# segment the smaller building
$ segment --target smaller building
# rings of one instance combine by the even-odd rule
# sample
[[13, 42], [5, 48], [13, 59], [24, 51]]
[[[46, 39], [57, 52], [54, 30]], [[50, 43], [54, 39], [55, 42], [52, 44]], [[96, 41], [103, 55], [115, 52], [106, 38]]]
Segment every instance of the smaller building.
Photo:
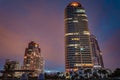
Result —
[[34, 70], [36, 71], [32, 73], [34, 77], [35, 76], [38, 76], [39, 74], [44, 72], [44, 64], [43, 57], [41, 55], [41, 51], [39, 47], [39, 44], [38, 44], [33, 41], [32, 41], [28, 44], [28, 48], [26, 48], [24, 58], [24, 62], [23, 69], [26, 70]]
[[[20, 70], [20, 65], [18, 61], [13, 61], [9, 59], [6, 59], [4, 67], [4, 70], [7, 71]], [[15, 72], [13, 73], [15, 77], [18, 77], [22, 74], [19, 72]], [[7, 75], [10, 76], [12, 74], [10, 73]]]

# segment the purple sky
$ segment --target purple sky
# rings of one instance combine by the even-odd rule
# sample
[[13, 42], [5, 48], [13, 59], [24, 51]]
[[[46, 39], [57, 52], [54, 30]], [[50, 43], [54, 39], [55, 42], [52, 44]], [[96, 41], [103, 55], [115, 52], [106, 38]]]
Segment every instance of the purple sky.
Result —
[[28, 43], [32, 40], [39, 44], [42, 52], [41, 53], [45, 60], [45, 69], [48, 70], [52, 70], [63, 71], [64, 69], [64, 8], [72, 1], [80, 1], [83, 6], [85, 9], [88, 16], [88, 20], [89, 26], [90, 31], [97, 37], [101, 50], [103, 54], [103, 58], [106, 69], [107, 68], [116, 69], [114, 68], [120, 67], [119, 56], [120, 58], [120, 46], [119, 48], [120, 42], [119, 44], [120, 38], [120, 10], [120, 1], [118, 0], [89, 0], [0, 0], [0, 69], [3, 69], [3, 66], [5, 59], [8, 59], [20, 61], [22, 65], [25, 49], [28, 45]]

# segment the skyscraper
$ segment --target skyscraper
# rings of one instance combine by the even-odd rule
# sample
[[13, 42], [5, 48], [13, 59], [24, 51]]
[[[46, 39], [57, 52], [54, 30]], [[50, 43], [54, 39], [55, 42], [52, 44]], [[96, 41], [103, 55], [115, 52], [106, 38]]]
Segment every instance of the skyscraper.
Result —
[[41, 53], [41, 51], [38, 44], [33, 41], [32, 41], [28, 44], [28, 48], [26, 48], [24, 58], [24, 64], [23, 68], [26, 70], [35, 70], [34, 74], [37, 75], [39, 75], [39, 73], [42, 73], [44, 69], [44, 65], [43, 56], [42, 58], [40, 51]]
[[[20, 70], [20, 65], [18, 61], [13, 61], [9, 59], [6, 59], [4, 67], [5, 71]], [[22, 74], [19, 72], [15, 72], [13, 73], [7, 73], [7, 74], [12, 76], [13, 75], [16, 77], [18, 77]], [[5, 72], [4, 75], [6, 74]], [[7, 78], [7, 75], [6, 76]]]
[[69, 3], [65, 9], [65, 19], [64, 17], [65, 23], [65, 63], [66, 71], [73, 70], [75, 70], [83, 68], [93, 68], [92, 50], [91, 48], [90, 39], [90, 33], [88, 27], [88, 21], [86, 13], [85, 15], [85, 10], [82, 5], [78, 2], [71, 2], [70, 5]]
[[94, 68], [104, 68], [103, 59], [102, 58], [102, 54], [98, 44], [98, 42], [95, 36], [91, 34], [90, 39], [91, 39], [92, 53], [93, 58]]

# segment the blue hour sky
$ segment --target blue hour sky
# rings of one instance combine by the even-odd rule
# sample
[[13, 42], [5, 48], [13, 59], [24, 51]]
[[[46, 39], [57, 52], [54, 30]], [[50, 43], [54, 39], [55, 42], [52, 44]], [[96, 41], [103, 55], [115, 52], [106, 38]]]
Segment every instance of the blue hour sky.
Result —
[[103, 58], [104, 62], [106, 68], [114, 69], [118, 67], [120, 67], [119, 59], [120, 55], [120, 46], [119, 48], [120, 42], [120, 13], [120, 0], [0, 0], [0, 69], [3, 69], [3, 65], [5, 61], [5, 59], [8, 59], [20, 61], [20, 62], [22, 66], [23, 61], [23, 57], [25, 52], [25, 48], [27, 48], [29, 42], [32, 40], [39, 44], [41, 49], [41, 53], [45, 60], [45, 69], [48, 70], [64, 71], [64, 19], [64, 9], [70, 2], [75, 1], [79, 1], [85, 9], [88, 17], [88, 23], [91, 34], [92, 32], [97, 37], [99, 44], [100, 47], [103, 54]]

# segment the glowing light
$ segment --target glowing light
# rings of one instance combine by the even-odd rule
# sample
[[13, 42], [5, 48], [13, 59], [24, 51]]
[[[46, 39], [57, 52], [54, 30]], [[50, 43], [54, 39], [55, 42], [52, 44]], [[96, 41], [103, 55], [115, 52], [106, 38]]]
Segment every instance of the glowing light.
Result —
[[66, 33], [65, 36], [72, 35], [79, 35], [79, 33]]
[[70, 44], [67, 46], [76, 46], [76, 47], [80, 45], [81, 44]]
[[90, 32], [88, 31], [84, 31], [83, 34], [86, 35], [90, 35]]
[[78, 55], [80, 53], [75, 53], [75, 55]]
[[81, 39], [79, 38], [72, 38], [72, 40], [80, 41], [79, 40]]
[[73, 71], [78, 71], [77, 67], [76, 69], [73, 69]]
[[78, 7], [79, 5], [79, 3], [77, 2], [73, 2], [72, 1], [71, 6]]
[[76, 12], [79, 13], [85, 13], [85, 10], [83, 9], [77, 9]]
[[35, 44], [35, 47], [38, 47], [38, 44]]
[[81, 51], [85, 50], [83, 49], [85, 48], [80, 48]]
[[33, 55], [36, 56], [36, 55], [35, 51]]
[[65, 18], [65, 20], [72, 20], [72, 18]]
[[81, 19], [84, 21], [89, 21], [86, 19]]
[[93, 66], [93, 64], [75, 64], [75, 66]]
[[27, 58], [25, 55], [24, 58]]

